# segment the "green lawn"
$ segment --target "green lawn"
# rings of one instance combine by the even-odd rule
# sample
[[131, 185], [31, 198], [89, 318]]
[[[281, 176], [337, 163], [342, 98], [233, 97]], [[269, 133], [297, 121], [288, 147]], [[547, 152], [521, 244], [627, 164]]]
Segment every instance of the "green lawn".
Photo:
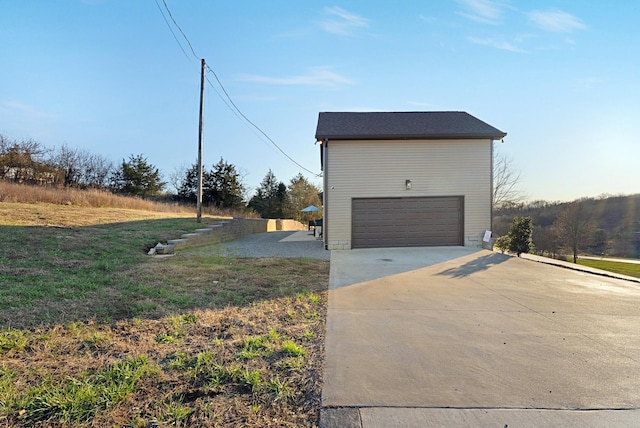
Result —
[[[220, 257], [215, 246], [199, 245], [179, 249], [174, 257], [159, 259], [145, 255], [150, 247], [201, 227], [193, 218], [159, 218], [156, 214], [112, 209], [95, 209], [39, 204], [0, 204], [0, 427], [54, 426], [63, 427], [243, 426], [247, 428], [316, 426], [320, 401], [329, 261], [302, 259]], [[207, 217], [203, 222], [213, 223], [219, 220]]]
[[604, 260], [587, 260], [578, 258], [578, 264], [591, 267], [621, 274], [635, 277], [640, 278], [640, 264], [625, 263], [621, 262], [616, 262]]

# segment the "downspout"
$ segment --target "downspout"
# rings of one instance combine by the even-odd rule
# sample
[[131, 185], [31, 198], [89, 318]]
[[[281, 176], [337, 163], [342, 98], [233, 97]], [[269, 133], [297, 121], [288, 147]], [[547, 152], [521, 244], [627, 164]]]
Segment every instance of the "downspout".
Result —
[[490, 228], [492, 235], [490, 239], [489, 246], [489, 250], [493, 249], [493, 231], [494, 201], [494, 140], [490, 140]]
[[323, 220], [322, 233], [324, 246], [326, 251], [328, 249], [327, 240], [328, 238], [327, 227], [328, 199], [328, 156], [327, 154], [328, 140], [326, 137], [321, 143], [322, 156], [323, 170], [322, 168], [323, 176]]

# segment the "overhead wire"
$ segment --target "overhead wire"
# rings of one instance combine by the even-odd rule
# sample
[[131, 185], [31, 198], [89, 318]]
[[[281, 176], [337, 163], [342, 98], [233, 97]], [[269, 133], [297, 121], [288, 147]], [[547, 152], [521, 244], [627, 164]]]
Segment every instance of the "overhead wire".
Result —
[[[262, 135], [283, 155], [292, 163], [305, 171], [317, 177], [321, 177], [322, 175], [312, 171], [303, 166], [290, 156], [264, 131], [244, 114], [232, 99], [215, 71], [209, 65], [205, 63], [206, 68], [214, 77], [219, 86], [222, 90], [228, 102], [222, 97], [210, 80], [206, 78], [207, 81], [224, 103], [241, 121], [243, 120], [250, 125]], [[190, 41], [182, 29], [173, 16], [165, 0], [161, 0], [165, 9], [173, 23], [178, 29], [188, 45], [193, 56], [197, 59], [199, 59]], [[158, 0], [155, 1], [162, 15], [174, 38], [180, 47], [185, 56], [189, 59], [189, 56], [177, 37], [158, 2]], [[260, 136], [256, 134], [261, 140]]]
[[156, 5], [161, 13], [164, 20], [171, 33], [172, 34], [174, 39], [179, 46], [186, 58], [191, 61], [191, 59], [182, 45], [178, 39], [176, 35], [166, 17], [163, 10], [158, 2], [158, 0], [154, 0], [156, 4]]
[[208, 75], [204, 77], [211, 88], [212, 88], [218, 97], [227, 107], [238, 119], [248, 130], [252, 133], [264, 144], [272, 150], [276, 151], [275, 147], [270, 143], [260, 134], [251, 126], [240, 115], [220, 92], [210, 80]]
[[270, 142], [287, 158], [297, 166], [315, 176], [320, 177], [320, 175], [306, 168], [300, 164], [296, 161], [290, 156], [265, 132], [257, 125], [246, 116], [238, 107], [229, 95], [224, 86], [213, 69], [206, 64], [206, 67], [214, 76], [216, 80], [220, 86], [223, 92], [231, 104], [240, 115], [241, 116]]
[[171, 19], [182, 35], [186, 41], [190, 48], [192, 53], [196, 59], [199, 59], [193, 47], [188, 38], [182, 29], [174, 18], [166, 2], [166, 0], [162, 0], [165, 7]]

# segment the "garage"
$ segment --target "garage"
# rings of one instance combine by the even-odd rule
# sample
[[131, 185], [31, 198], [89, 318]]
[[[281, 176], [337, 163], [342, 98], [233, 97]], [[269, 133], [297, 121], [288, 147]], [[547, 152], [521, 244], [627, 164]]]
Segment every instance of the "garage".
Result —
[[415, 112], [319, 112], [316, 140], [319, 144], [323, 179], [323, 241], [327, 250], [346, 250], [354, 248], [443, 246], [464, 246], [482, 248], [484, 235], [491, 230], [493, 159], [494, 141], [503, 139], [507, 134], [466, 112], [455, 111], [435, 112]]
[[445, 197], [401, 197], [379, 198], [352, 198], [352, 248], [412, 247], [427, 246], [459, 246], [464, 245], [464, 196], [449, 196]]

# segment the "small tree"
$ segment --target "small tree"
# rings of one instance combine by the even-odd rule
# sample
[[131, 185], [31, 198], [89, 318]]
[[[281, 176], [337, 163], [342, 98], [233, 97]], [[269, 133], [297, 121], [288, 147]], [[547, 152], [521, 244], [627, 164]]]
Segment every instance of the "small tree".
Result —
[[508, 235], [504, 235], [499, 237], [498, 237], [495, 242], [494, 246], [500, 250], [503, 255], [509, 248], [509, 245], [510, 241]]
[[308, 181], [302, 174], [299, 174], [290, 180], [287, 190], [287, 195], [284, 214], [287, 218], [291, 218], [299, 221], [310, 220], [318, 216], [320, 213], [302, 213], [301, 210], [311, 205], [321, 207], [319, 196], [320, 189]]
[[166, 183], [161, 181], [159, 170], [153, 165], [142, 155], [135, 156], [131, 154], [128, 162], [123, 159], [119, 169], [113, 172], [111, 180], [111, 187], [114, 192], [130, 195], [145, 197], [158, 195], [163, 190]]
[[528, 253], [533, 247], [532, 238], [533, 222], [531, 217], [521, 217], [515, 216], [507, 236], [509, 240], [508, 247], [509, 252], [514, 253], [519, 257], [523, 253]]
[[580, 247], [588, 245], [591, 240], [594, 229], [593, 224], [586, 209], [585, 204], [581, 201], [575, 201], [567, 206], [559, 215], [555, 224], [556, 231], [561, 241], [571, 249], [574, 263], [577, 263], [577, 254]]
[[550, 226], [543, 227], [537, 224], [534, 228], [534, 235], [535, 237], [534, 241], [535, 249], [536, 253], [545, 256], [545, 252], [554, 257], [555, 257], [558, 247], [558, 239], [554, 228]]

